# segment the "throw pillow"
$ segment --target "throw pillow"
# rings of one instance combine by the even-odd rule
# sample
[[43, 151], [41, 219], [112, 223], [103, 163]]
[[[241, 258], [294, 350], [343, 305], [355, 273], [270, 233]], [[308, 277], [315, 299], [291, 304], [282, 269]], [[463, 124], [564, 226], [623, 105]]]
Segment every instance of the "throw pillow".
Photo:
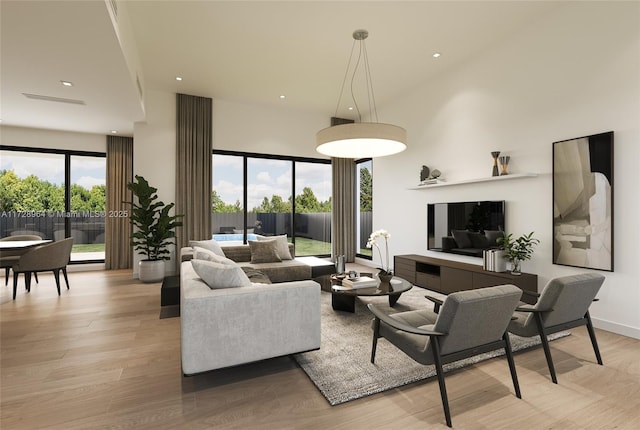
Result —
[[237, 265], [237, 263], [225, 257], [222, 257], [210, 250], [196, 246], [193, 246], [193, 259], [201, 260], [210, 261], [222, 264]]
[[271, 241], [275, 242], [275, 248], [281, 260], [289, 260], [293, 259], [289, 249], [289, 245], [286, 234], [281, 236], [274, 236], [270, 237], [258, 236], [258, 240], [265, 242]]
[[280, 262], [282, 261], [275, 247], [275, 241], [249, 241], [250, 248], [251, 254], [251, 263], [255, 264], [259, 263], [263, 263]]
[[240, 266], [223, 264], [204, 260], [191, 260], [191, 264], [198, 275], [211, 289], [218, 289], [250, 286], [251, 282]]
[[456, 243], [458, 248], [471, 248], [472, 246], [471, 240], [469, 236], [468, 231], [464, 230], [452, 230], [452, 234]]
[[203, 240], [199, 241], [195, 240], [189, 240], [189, 246], [193, 247], [198, 246], [202, 248], [208, 249], [219, 255], [223, 257], [225, 256], [219, 244], [216, 240], [210, 239], [212, 240]]

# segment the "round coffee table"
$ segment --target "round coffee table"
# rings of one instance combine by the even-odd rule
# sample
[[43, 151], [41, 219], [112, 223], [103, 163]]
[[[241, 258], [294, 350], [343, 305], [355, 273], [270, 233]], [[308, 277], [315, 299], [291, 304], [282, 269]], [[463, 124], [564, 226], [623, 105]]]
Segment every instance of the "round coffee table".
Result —
[[388, 285], [380, 285], [379, 280], [377, 286], [373, 287], [357, 288], [346, 288], [341, 285], [341, 280], [334, 275], [331, 275], [332, 285], [331, 289], [332, 297], [332, 309], [337, 310], [355, 313], [355, 298], [358, 296], [388, 296], [389, 305], [393, 307], [397, 302], [401, 294], [411, 289], [413, 285], [409, 282], [399, 277], [393, 277]]

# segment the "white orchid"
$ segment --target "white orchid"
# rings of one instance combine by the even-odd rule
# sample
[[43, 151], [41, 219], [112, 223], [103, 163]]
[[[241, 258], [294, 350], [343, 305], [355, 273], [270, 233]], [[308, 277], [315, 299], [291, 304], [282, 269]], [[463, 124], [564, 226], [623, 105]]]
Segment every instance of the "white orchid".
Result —
[[370, 235], [366, 245], [367, 248], [377, 248], [379, 253], [381, 262], [382, 262], [382, 253], [379, 245], [376, 240], [381, 237], [385, 239], [385, 254], [386, 258], [385, 261], [385, 265], [381, 270], [387, 274], [391, 274], [389, 263], [389, 253], [388, 240], [391, 236], [389, 232], [383, 229], [373, 231]]

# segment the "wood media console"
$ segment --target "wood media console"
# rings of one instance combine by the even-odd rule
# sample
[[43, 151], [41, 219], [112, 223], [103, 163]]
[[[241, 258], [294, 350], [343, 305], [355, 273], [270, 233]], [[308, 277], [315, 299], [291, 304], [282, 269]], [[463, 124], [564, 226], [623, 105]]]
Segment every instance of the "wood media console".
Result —
[[[518, 275], [513, 275], [509, 272], [491, 272], [483, 270], [482, 266], [412, 254], [407, 255], [398, 255], [394, 257], [394, 271], [396, 275], [420, 287], [444, 294], [448, 294], [458, 291], [474, 289], [505, 284], [513, 284], [524, 290], [537, 294], [537, 275], [525, 273]], [[528, 303], [535, 303], [535, 297], [524, 295], [521, 300]]]

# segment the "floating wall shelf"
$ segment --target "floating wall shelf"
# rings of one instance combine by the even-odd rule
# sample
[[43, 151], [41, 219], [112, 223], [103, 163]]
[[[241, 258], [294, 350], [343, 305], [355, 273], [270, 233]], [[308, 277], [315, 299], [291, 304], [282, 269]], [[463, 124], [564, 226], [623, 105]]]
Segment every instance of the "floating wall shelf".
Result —
[[511, 180], [516, 179], [531, 178], [539, 176], [537, 173], [521, 173], [519, 174], [510, 174], [502, 176], [495, 176], [472, 179], [458, 181], [452, 182], [440, 182], [433, 184], [427, 184], [409, 188], [411, 190], [421, 190], [438, 187], [459, 185], [475, 183], [495, 181]]

